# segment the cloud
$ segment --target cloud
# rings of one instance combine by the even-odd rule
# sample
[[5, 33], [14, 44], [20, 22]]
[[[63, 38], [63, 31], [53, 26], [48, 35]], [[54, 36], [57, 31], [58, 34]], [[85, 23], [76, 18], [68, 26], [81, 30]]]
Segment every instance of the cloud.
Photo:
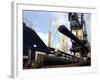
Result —
[[84, 14], [84, 18], [86, 25], [87, 36], [88, 35], [87, 37], [89, 42], [91, 42], [91, 14]]
[[37, 32], [37, 33], [39, 36], [43, 41], [47, 46], [48, 44], [48, 33], [44, 34], [46, 33], [41, 32]]
[[62, 25], [66, 25], [67, 23], [67, 13], [54, 13], [52, 14], [53, 18], [53, 24], [57, 26]]
[[[48, 33], [38, 32], [37, 33], [39, 36], [48, 47]], [[57, 37], [55, 40], [53, 44], [52, 46], [52, 44], [53, 38], [51, 34], [51, 47], [59, 49], [61, 49], [61, 44], [57, 39]]]

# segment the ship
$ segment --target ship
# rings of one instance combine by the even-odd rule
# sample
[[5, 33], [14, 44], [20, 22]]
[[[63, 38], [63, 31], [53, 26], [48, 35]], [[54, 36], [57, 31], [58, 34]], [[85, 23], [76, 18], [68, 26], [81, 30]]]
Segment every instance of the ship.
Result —
[[[72, 43], [72, 47], [68, 50], [72, 53], [74, 53], [73, 55], [66, 52], [62, 50], [58, 50], [50, 46], [51, 42], [50, 44], [50, 29], [48, 32], [48, 46], [46, 45], [36, 32], [36, 31], [28, 26], [27, 26], [25, 22], [23, 22], [23, 69], [31, 69], [44, 68], [48, 68], [65, 67], [74, 67], [87, 66], [91, 66], [91, 57], [87, 55], [90, 54], [90, 45], [87, 39], [87, 35], [85, 25], [84, 16], [82, 12], [81, 15], [81, 20], [79, 20], [78, 14], [74, 12], [73, 12], [68, 13], [68, 14], [70, 25], [70, 30], [68, 29], [67, 28], [65, 25], [61, 25], [58, 27], [58, 31], [62, 34], [63, 34], [62, 39], [62, 49], [65, 49], [65, 44], [64, 39], [65, 37], [70, 38]], [[79, 53], [80, 56], [77, 56], [74, 54]]]

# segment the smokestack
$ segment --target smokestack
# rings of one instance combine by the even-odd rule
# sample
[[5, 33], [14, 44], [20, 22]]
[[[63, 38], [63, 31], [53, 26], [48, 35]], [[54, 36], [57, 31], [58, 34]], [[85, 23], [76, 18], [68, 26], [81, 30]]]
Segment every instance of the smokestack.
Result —
[[62, 37], [61, 42], [62, 50], [65, 50], [65, 38], [63, 34]]

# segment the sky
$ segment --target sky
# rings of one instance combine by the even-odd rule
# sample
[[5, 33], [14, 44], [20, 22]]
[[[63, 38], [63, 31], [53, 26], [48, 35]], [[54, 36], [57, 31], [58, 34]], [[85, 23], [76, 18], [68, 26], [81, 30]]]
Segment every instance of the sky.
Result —
[[[27, 27], [28, 26], [36, 31], [36, 32], [44, 42], [47, 46], [48, 40], [48, 31], [50, 26], [51, 38], [51, 47], [52, 47], [56, 48], [61, 49], [61, 38], [62, 34], [57, 31], [57, 28], [61, 25], [65, 25], [69, 30], [70, 28], [70, 27], [68, 19], [68, 13], [66, 12], [67, 13], [61, 12], [54, 12], [38, 11], [34, 11], [24, 10], [23, 13], [23, 21], [27, 23]], [[86, 20], [86, 24], [87, 28], [86, 26], [88, 37], [89, 42], [91, 40], [90, 35], [90, 30], [91, 32], [90, 27], [90, 20], [91, 16], [90, 14], [86, 14], [85, 12], [84, 16], [85, 22]], [[71, 47], [70, 39], [66, 37], [67, 41], [65, 42], [67, 42], [69, 47]]]

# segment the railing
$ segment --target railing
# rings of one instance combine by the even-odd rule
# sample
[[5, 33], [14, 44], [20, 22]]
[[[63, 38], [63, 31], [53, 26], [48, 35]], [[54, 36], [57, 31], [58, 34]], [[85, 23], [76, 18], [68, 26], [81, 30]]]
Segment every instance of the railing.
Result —
[[29, 20], [25, 18], [23, 18], [23, 22], [27, 25], [26, 26], [34, 30], [35, 28], [36, 30], [37, 26], [34, 22], [32, 22]]
[[32, 28], [33, 24], [32, 22], [25, 18], [23, 18], [23, 22], [27, 25], [25, 26]]

